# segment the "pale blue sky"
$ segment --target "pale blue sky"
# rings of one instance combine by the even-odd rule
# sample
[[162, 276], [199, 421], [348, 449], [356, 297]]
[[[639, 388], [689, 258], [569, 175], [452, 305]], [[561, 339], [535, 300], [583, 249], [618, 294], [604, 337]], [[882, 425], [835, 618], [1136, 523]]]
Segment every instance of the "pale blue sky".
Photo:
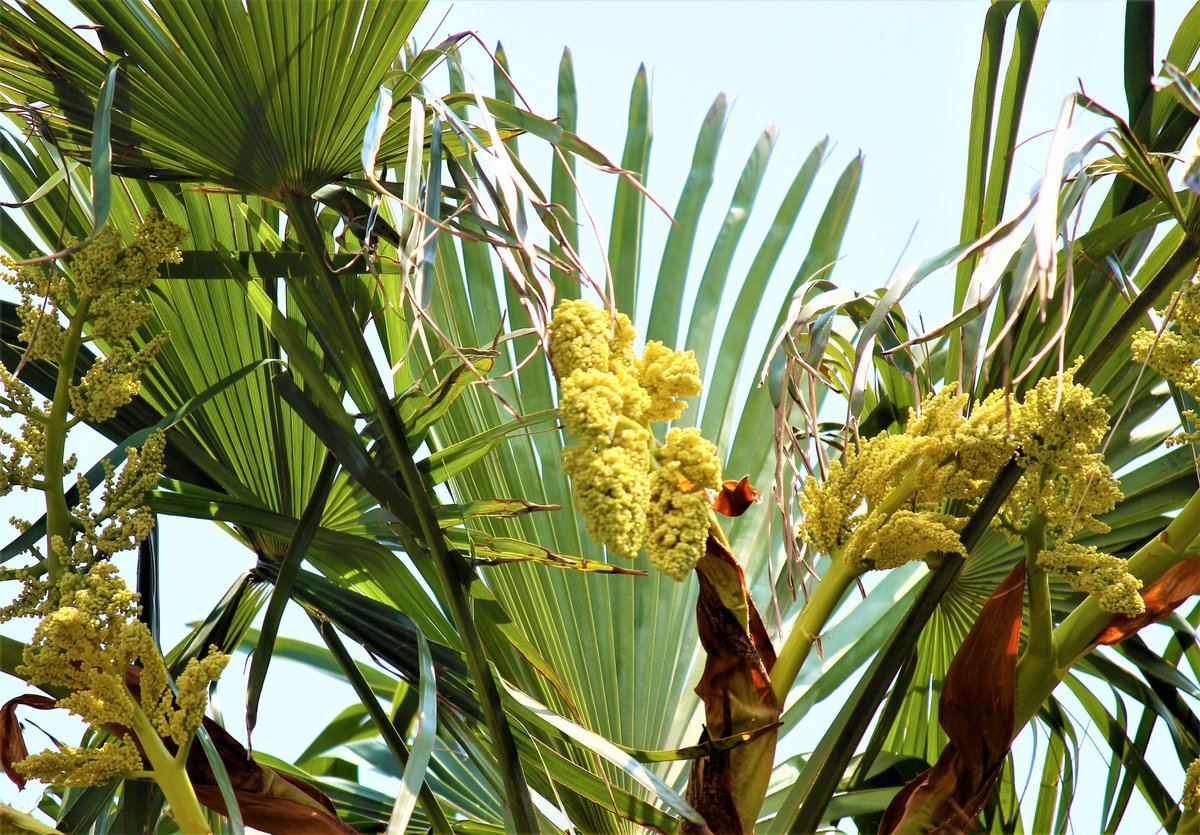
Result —
[[[906, 266], [957, 243], [965, 168], [966, 133], [985, 2], [950, 0], [936, 2], [675, 2], [480, 0], [432, 3], [418, 32], [433, 37], [471, 28], [490, 46], [504, 42], [515, 81], [537, 112], [553, 115], [557, 68], [564, 44], [572, 49], [579, 89], [580, 134], [619, 160], [629, 89], [640, 62], [649, 70], [655, 124], [649, 187], [668, 207], [673, 207], [687, 170], [697, 129], [714, 97], [724, 90], [733, 102], [715, 185], [692, 265], [701, 266], [746, 157], [762, 130], [773, 123], [778, 130], [777, 147], [733, 276], [745, 267], [788, 183], [813, 145], [827, 134], [834, 149], [778, 271], [788, 280], [800, 263], [823, 199], [842, 167], [861, 149], [867, 161], [853, 220], [833, 279], [862, 291], [883, 284], [900, 258]], [[1111, 0], [1053, 2], [1046, 16], [1021, 134], [1027, 138], [1052, 128], [1064, 96], [1081, 83], [1092, 96], [1123, 113], [1121, 50], [1124, 4]], [[233, 542], [202, 523], [166, 521], [163, 546], [178, 562], [167, 567], [164, 624], [169, 640], [182, 635], [185, 623], [199, 618], [253, 558]], [[297, 679], [280, 666], [266, 690], [255, 748], [294, 758], [323, 723], [353, 698], [333, 683]], [[1034, 138], [1023, 148], [1014, 170], [1014, 184], [1022, 190], [1036, 182], [1048, 142]], [[611, 199], [611, 180], [596, 174], [583, 179], [585, 198], [602, 218]], [[1159, 4], [1159, 55], [1189, 4], [1177, 0]], [[649, 212], [646, 268], [652, 275], [666, 230], [665, 220]], [[932, 283], [917, 300], [931, 322], [947, 310], [945, 286]], [[482, 89], [490, 90], [491, 69], [478, 46], [466, 48], [467, 68]], [[220, 686], [228, 714], [241, 715], [237, 661]], [[305, 620], [289, 620], [299, 637], [314, 639]], [[1146, 819], [1131, 813], [1129, 833], [1146, 832]], [[20, 691], [11, 680], [0, 680], [0, 700]], [[1164, 784], [1175, 789], [1179, 777], [1164, 767]], [[3, 781], [0, 799], [13, 801], [12, 787]], [[6, 499], [3, 518], [20, 510]], [[1081, 816], [1075, 831], [1095, 830]]]

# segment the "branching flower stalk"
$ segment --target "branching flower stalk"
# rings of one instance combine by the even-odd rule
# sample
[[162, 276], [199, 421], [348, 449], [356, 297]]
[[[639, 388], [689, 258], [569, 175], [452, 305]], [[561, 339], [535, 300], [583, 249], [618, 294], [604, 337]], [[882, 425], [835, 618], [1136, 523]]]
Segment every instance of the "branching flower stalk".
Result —
[[[69, 694], [57, 703], [88, 723], [104, 742], [90, 749], [61, 746], [16, 762], [14, 780], [33, 778], [64, 786], [90, 786], [118, 778], [155, 780], [162, 790], [183, 833], [208, 833], [210, 828], [184, 767], [193, 738], [203, 719], [208, 690], [229, 659], [213, 647], [204, 659], [192, 659], [177, 681], [178, 695], [171, 692], [166, 665], [147, 626], [139, 620], [138, 595], [127, 588], [111, 561], [114, 554], [137, 547], [150, 533], [154, 517], [143, 504], [144, 495], [158, 482], [166, 439], [161, 431], [151, 435], [140, 449], [130, 447], [121, 473], [106, 463], [99, 509], [92, 510], [92, 485], [77, 475], [78, 502], [69, 505], [65, 483], [77, 460], [65, 456], [67, 433], [82, 420], [106, 421], [137, 394], [142, 376], [168, 335], [160, 334], [137, 349], [130, 337], [153, 315], [150, 306], [138, 300], [164, 262], [177, 262], [184, 230], [151, 217], [139, 229], [126, 247], [108, 230], [80, 249], [70, 263], [70, 277], [40, 268], [3, 264], [4, 279], [17, 290], [28, 358], [52, 362], [58, 372], [53, 399], [39, 405], [15, 374], [0, 366], [0, 415], [21, 420], [19, 434], [0, 432], [5, 457], [0, 462], [0, 497], [15, 488], [42, 490], [46, 502], [45, 546], [30, 548], [33, 565], [2, 571], [0, 579], [22, 583], [13, 601], [0, 609], [0, 619], [40, 618], [18, 671], [30, 684]], [[72, 376], [85, 343], [103, 341], [106, 351], [77, 382]]]
[[[772, 673], [773, 685], [781, 701], [790, 689], [817, 636], [850, 586], [866, 570], [891, 568], [946, 552], [967, 556], [959, 535], [975, 503], [1007, 462], [1013, 459], [1023, 473], [993, 523], [1015, 544], [1024, 545], [1030, 590], [1031, 638], [1026, 653], [1030, 658], [1055, 658], [1055, 641], [1050, 610], [1049, 577], [1052, 573], [1084, 593], [1104, 612], [1135, 615], [1145, 609], [1137, 590], [1142, 586], [1120, 559], [1070, 541], [1079, 530], [1106, 531], [1096, 517], [1112, 509], [1121, 496], [1115, 479], [1095, 449], [1108, 430], [1107, 401], [1072, 380], [1079, 364], [1039, 383], [1020, 400], [997, 391], [964, 413], [968, 398], [944, 390], [925, 399], [919, 412], [911, 411], [903, 434], [884, 433], [849, 448], [840, 461], [832, 462], [825, 480], [808, 479], [800, 503], [806, 517], [800, 536], [832, 561], [796, 621]], [[967, 510], [961, 517], [946, 512], [952, 499]]]
[[[1016, 724], [1018, 729], [1031, 720], [1040, 706], [1075, 663], [1092, 648], [1097, 636], [1111, 620], [1114, 612], [1137, 614], [1138, 608], [1123, 609], [1113, 601], [1121, 594], [1120, 584], [1114, 581], [1116, 568], [1138, 587], [1155, 581], [1188, 556], [1193, 543], [1200, 535], [1200, 494], [1198, 490], [1164, 530], [1144, 545], [1124, 564], [1116, 566], [1106, 560], [1101, 569], [1108, 578], [1108, 596], [1091, 595], [1054, 629], [1050, 654], [1025, 654], [1018, 667], [1019, 685]], [[1158, 332], [1143, 328], [1132, 335], [1132, 360], [1146, 365], [1194, 397], [1200, 394], [1200, 371], [1195, 358], [1200, 355], [1200, 285], [1193, 280], [1172, 296], [1165, 309], [1175, 310], [1171, 327]], [[1077, 551], [1063, 554], [1059, 564], [1097, 559], [1095, 554], [1081, 554]], [[1177, 442], [1195, 440], [1185, 432], [1176, 438]]]

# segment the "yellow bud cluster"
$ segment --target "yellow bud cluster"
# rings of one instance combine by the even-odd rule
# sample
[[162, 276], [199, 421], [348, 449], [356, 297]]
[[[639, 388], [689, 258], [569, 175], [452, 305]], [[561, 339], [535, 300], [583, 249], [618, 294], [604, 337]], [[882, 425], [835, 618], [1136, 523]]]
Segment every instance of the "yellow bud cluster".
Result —
[[1197, 811], [1200, 807], [1200, 758], [1196, 758], [1186, 769], [1181, 804], [1185, 811]]
[[633, 558], [644, 544], [654, 567], [679, 580], [686, 576], [702, 555], [709, 524], [708, 500], [701, 490], [720, 487], [720, 465], [715, 448], [694, 429], [670, 429], [665, 445], [656, 449], [649, 423], [678, 418], [686, 404], [676, 399], [699, 395], [701, 386], [698, 367], [693, 353], [674, 351], [654, 341], [648, 344], [640, 360], [633, 349], [636, 333], [628, 317], [618, 312], [614, 317], [587, 301], [569, 300], [559, 304], [549, 328], [549, 353], [560, 387], [559, 405], [564, 427], [579, 444], [564, 449], [564, 470], [571, 478], [575, 503], [593, 537], [616, 553]]
[[178, 693], [174, 698], [176, 708], [170, 705], [171, 691], [165, 690], [160, 698], [159, 709], [153, 716], [156, 726], [164, 736], [168, 736], [178, 745], [182, 746], [202, 722], [207, 704], [209, 686], [217, 681], [230, 660], [230, 656], [221, 652], [214, 646], [210, 646], [208, 655], [201, 659], [191, 659], [177, 680]]
[[78, 385], [73, 385], [70, 390], [72, 411], [93, 421], [100, 422], [115, 416], [118, 410], [129, 403], [140, 391], [140, 380], [169, 336], [165, 331], [156, 335], [137, 351], [122, 343], [113, 348], [107, 357], [99, 357], [85, 374]]
[[1065, 543], [1052, 550], [1041, 550], [1037, 556], [1037, 563], [1042, 569], [1063, 579], [1072, 587], [1091, 596], [1102, 610], [1133, 617], [1145, 612], [1145, 604], [1139, 593], [1143, 583], [1126, 571], [1127, 561], [1099, 551], [1096, 547]]
[[164, 263], [180, 263], [181, 255], [178, 248], [186, 236], [185, 230], [152, 214], [135, 232], [132, 242], [124, 247], [114, 232], [105, 230], [78, 253], [71, 263], [71, 276], [78, 294], [93, 296], [89, 313], [92, 321], [90, 332], [94, 338], [112, 341], [125, 340], [153, 315], [152, 308], [137, 298], [157, 277], [159, 266]]
[[[209, 685], [215, 681], [230, 658], [211, 646], [204, 660], [193, 659], [178, 680], [178, 696], [171, 694], [164, 662], [146, 625], [136, 619], [140, 613], [137, 594], [128, 589], [112, 564], [101, 560], [84, 571], [67, 571], [53, 596], [58, 607], [45, 614], [24, 654], [23, 663], [16, 671], [35, 685], [62, 688], [70, 692], [57, 703], [95, 727], [133, 727], [135, 714], [140, 710], [163, 736], [182, 746], [202, 721]], [[89, 785], [88, 780], [106, 781], [141, 767], [141, 758], [128, 739], [97, 749], [61, 749], [32, 757], [31, 776], [55, 775], [75, 781], [70, 785]], [[126, 680], [127, 671], [135, 664], [141, 667], [140, 695], [136, 699]]]
[[990, 410], [964, 417], [967, 398], [947, 388], [924, 399], [919, 413], [911, 409], [903, 434], [881, 434], [847, 448], [840, 461], [831, 462], [824, 480], [808, 477], [801, 491], [800, 505], [805, 517], [801, 537], [821, 553], [837, 553], [858, 570], [894, 567], [936, 551], [963, 552], [957, 533], [965, 519], [940, 512], [941, 504], [950, 499], [976, 500], [1011, 454], [1011, 444], [992, 422], [994, 416]]
[[571, 446], [563, 450], [564, 469], [571, 478], [575, 505], [584, 518], [589, 534], [616, 553], [629, 558], [636, 556], [643, 542], [649, 493], [648, 473], [651, 464], [650, 433], [643, 427], [629, 424], [616, 432], [611, 440], [600, 439], [597, 446]]
[[665, 444], [655, 451], [655, 455], [662, 468], [676, 475], [681, 489], [691, 492], [703, 488], [718, 490], [721, 484], [721, 465], [716, 446], [703, 437], [699, 429], [692, 428], [671, 428], [667, 434]]
[[26, 265], [18, 267], [4, 256], [0, 256], [0, 270], [3, 280], [15, 289], [20, 299], [17, 311], [22, 324], [19, 340], [28, 345], [30, 358], [57, 362], [62, 348], [64, 332], [59, 312], [70, 302], [70, 292], [66, 277], [45, 265]]
[[1159, 334], [1147, 329], [1139, 330], [1132, 338], [1132, 357], [1135, 362], [1146, 364], [1195, 398], [1200, 398], [1200, 368], [1195, 364], [1200, 356], [1200, 283], [1193, 279], [1181, 290], [1173, 294], [1166, 309], [1174, 312], [1169, 327]]
[[564, 425], [570, 435], [582, 440], [611, 434], [615, 429], [618, 419], [623, 416], [638, 423], [645, 411], [648, 398], [637, 379], [622, 369], [614, 372], [591, 370], [576, 370], [560, 382], [560, 411]]
[[[156, 431], [149, 436], [140, 449], [131, 447], [126, 450], [126, 462], [118, 477], [112, 466], [106, 462], [104, 487], [102, 493], [103, 505], [98, 514], [90, 514], [85, 500], [74, 513], [84, 531], [83, 537], [97, 556], [106, 557], [118, 552], [136, 547], [149, 535], [154, 523], [153, 513], [143, 504], [146, 493], [153, 489], [158, 483], [163, 466], [166, 437], [164, 432]], [[86, 496], [85, 491], [81, 489], [80, 496]]]
[[912, 561], [924, 559], [927, 554], [934, 552], [956, 553], [967, 556], [958, 534], [965, 519], [948, 514], [899, 510], [887, 515], [875, 510], [855, 529], [844, 549], [847, 561], [860, 571], [895, 568]]
[[7, 454], [0, 453], [0, 497], [7, 495], [15, 487], [29, 489], [44, 472], [44, 457], [46, 442], [45, 432], [48, 404], [36, 405], [31, 390], [0, 363], [0, 418], [7, 418], [19, 415], [25, 418], [17, 429], [16, 433], [0, 428], [0, 450], [6, 450]]
[[1092, 452], [1108, 432], [1108, 398], [1094, 395], [1087, 387], [1074, 382], [1073, 375], [1080, 365], [1076, 364], [1059, 375], [1041, 380], [1026, 394], [1021, 403], [1010, 405], [1012, 432], [1017, 451], [1017, 462], [1026, 473], [1010, 494], [999, 516], [1006, 534], [1014, 541], [1027, 526], [1035, 514], [1046, 518], [1046, 536], [1064, 542], [1085, 528], [1094, 532], [1107, 532], [1108, 526], [1095, 518], [1113, 509], [1122, 497], [1117, 481], [1099, 453]]
[[564, 379], [577, 370], [609, 372], [616, 329], [608, 313], [583, 300], [564, 300], [556, 308], [548, 329], [551, 361], [560, 380]]
[[28, 757], [14, 766], [27, 778], [40, 780], [47, 783], [73, 788], [101, 785], [143, 769], [141, 756], [130, 737], [126, 736], [120, 742], [110, 741], [97, 748], [78, 748], [60, 745], [57, 751], [48, 750]]
[[697, 397], [702, 390], [700, 371], [693, 352], [681, 352], [670, 349], [659, 342], [651, 341], [646, 344], [638, 369], [640, 384], [649, 393], [650, 403], [646, 416], [650, 421], [668, 421], [678, 419], [686, 405], [677, 398]]
[[651, 477], [650, 501], [647, 517], [646, 551], [654, 568], [678, 581], [683, 580], [694, 568], [704, 551], [710, 525], [709, 503], [701, 492], [686, 492], [681, 490], [677, 474], [664, 468], [656, 470]]
[[57, 362], [63, 350], [65, 331], [58, 316], [58, 306], [51, 303], [39, 307], [29, 300], [23, 300], [16, 310], [23, 326], [18, 338], [29, 346], [29, 355], [31, 359]]

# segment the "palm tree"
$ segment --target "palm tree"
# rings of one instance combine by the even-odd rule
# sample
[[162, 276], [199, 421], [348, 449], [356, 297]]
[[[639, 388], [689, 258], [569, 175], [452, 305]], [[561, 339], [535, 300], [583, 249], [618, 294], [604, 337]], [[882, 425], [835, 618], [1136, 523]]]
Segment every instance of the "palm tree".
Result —
[[[121, 450], [139, 430], [172, 422], [163, 480], [148, 500], [156, 513], [217, 520], [231, 528], [259, 560], [168, 659], [176, 670], [210, 644], [254, 647], [248, 726], [273, 652], [351, 681], [360, 700], [319, 733], [297, 763], [263, 762], [322, 786], [348, 823], [370, 832], [411, 813], [411, 829], [485, 831], [573, 826], [584, 831], [671, 830], [697, 813], [680, 797], [700, 740], [703, 708], [691, 691], [704, 656], [694, 625], [695, 586], [648, 572], [647, 558], [613, 564], [580, 523], [562, 467], [553, 376], [536, 350], [551, 300], [581, 296], [576, 159], [618, 172], [605, 266], [591, 274], [630, 315], [651, 295], [643, 336], [695, 351], [707, 387], [679, 421], [720, 442], [727, 476], [747, 476], [769, 499], [727, 525], [748, 588], [782, 647], [807, 599], [829, 562], [797, 546], [796, 489], [853, 438], [903, 430], [908, 409], [947, 384], [981, 396], [1007, 386], [1019, 396], [1057, 367], [1048, 323], [1064, 322], [1061, 355], [1089, 357], [1080, 375], [1122, 415], [1104, 452], [1127, 498], [1105, 518], [1112, 532], [1084, 542], [1129, 555], [1166, 525], [1196, 489], [1189, 450], [1165, 452], [1153, 416], [1184, 395], [1128, 360], [1127, 335], [1196, 268], [1188, 192], [1176, 193], [1166, 176], [1196, 119], [1186, 78], [1161, 91], [1150, 86], [1151, 7], [1130, 6], [1126, 47], [1129, 117], [1123, 121], [1078, 98], [1112, 126], [1089, 165], [1060, 153], [1028, 224], [1009, 223], [1010, 160], [1044, 3], [995, 4], [987, 14], [976, 90], [962, 244], [870, 294], [840, 290], [832, 280], [863, 166], [852, 159], [827, 197], [806, 256], [794, 275], [775, 275], [827, 150], [821, 142], [799, 166], [740, 287], [729, 271], [773, 148], [768, 132], [750, 154], [715, 242], [697, 241], [727, 111], [720, 97], [703, 122], [673, 226], [653, 279], [642, 241], [651, 114], [644, 72], [632, 85], [629, 134], [618, 166], [574, 135], [576, 100], [569, 54], [561, 65], [557, 122], [522, 111], [500, 64], [494, 98], [464, 89], [455, 40], [424, 51], [404, 51], [422, 3], [310, 3], [300, 19], [273, 4], [152, 3], [152, 8], [79, 0], [80, 10], [100, 27], [101, 53], [35, 3], [0, 10], [0, 87], [31, 133], [4, 134], [2, 171], [26, 224], [0, 226], [0, 244], [13, 255], [60, 250], [106, 225], [126, 231], [152, 209], [188, 229], [183, 258], [149, 296], [156, 312], [139, 337], [173, 333], [131, 406], [94, 426]], [[946, 746], [937, 703], [952, 657], [1019, 553], [986, 527], [988, 512], [1012, 484], [1000, 479], [962, 534], [971, 556], [948, 555], [882, 576], [865, 597], [835, 595], [844, 615], [821, 624], [823, 657], [809, 658], [783, 702], [783, 730], [810, 734], [812, 753], [777, 762], [760, 820], [765, 831], [809, 831], [842, 819], [877, 827], [892, 796]], [[1159, 657], [1138, 636], [1084, 658], [1066, 680], [1114, 752], [1105, 822], [1119, 822], [1135, 788], [1167, 826], [1175, 826], [1175, 795], [1138, 754], [1161, 719], [1186, 764], [1200, 751], [1185, 694], [1196, 693], [1189, 628], [1178, 615], [1170, 622], [1181, 642]], [[1037, 705], [1047, 736], [1044, 787], [1019, 820], [1030, 831], [1056, 830], [1069, 820], [1081, 732], [1056, 693]], [[82, 832], [102, 818], [119, 827], [162, 800], [133, 783], [49, 793], [42, 810]], [[899, 306], [911, 286], [954, 265], [957, 319], [938, 332], [921, 335]], [[1006, 765], [979, 826], [1010, 831], [1020, 814], [1021, 775]], [[548, 141], [557, 151], [547, 193], [521, 166], [516, 142]], [[289, 600], [315, 617], [324, 647], [277, 636], [279, 617]], [[856, 682], [835, 723], [816, 734], [803, 722], [810, 708], [846, 682]], [[398, 801], [367, 788], [349, 749], [406, 785]], [[1198, 50], [1191, 14], [1175, 37], [1167, 61], [1186, 71]], [[1137, 714], [1108, 714], [1093, 685], [1108, 686], [1146, 706]], [[1073, 218], [1083, 192], [1104, 192], [1097, 216], [1077, 228]], [[680, 309], [694, 254], [705, 257], [694, 307]], [[1078, 593], [1053, 587], [1054, 622], [1081, 606]], [[44, 388], [58, 370], [32, 361], [22, 379]], [[449, 94], [426, 94], [429, 72], [446, 66]], [[355, 663], [339, 636], [363, 646], [380, 665]], [[14, 330], [5, 329], [4, 363], [20, 362]], [[1000, 45], [1010, 27], [1014, 46], [1002, 85]], [[755, 332], [773, 335], [758, 355], [743, 350]], [[777, 311], [763, 300], [782, 290], [790, 305]], [[181, 557], [144, 549], [144, 565]], [[1055, 266], [1037, 272], [1049, 240]], [[532, 805], [530, 789], [559, 812]], [[716, 328], [721, 303], [734, 312]]]

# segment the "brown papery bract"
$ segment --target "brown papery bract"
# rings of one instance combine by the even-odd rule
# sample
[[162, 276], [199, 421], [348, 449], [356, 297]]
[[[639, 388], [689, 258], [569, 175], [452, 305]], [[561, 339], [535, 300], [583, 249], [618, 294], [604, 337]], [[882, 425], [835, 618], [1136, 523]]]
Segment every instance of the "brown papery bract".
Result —
[[1024, 603], [1025, 563], [1020, 560], [988, 600], [947, 671], [939, 704], [939, 721], [950, 740], [935, 765], [906, 785], [893, 799], [884, 814], [879, 831], [883, 835], [901, 831], [924, 831], [947, 835], [969, 831], [998, 778], [1012, 742], [1016, 700], [1016, 663]]

